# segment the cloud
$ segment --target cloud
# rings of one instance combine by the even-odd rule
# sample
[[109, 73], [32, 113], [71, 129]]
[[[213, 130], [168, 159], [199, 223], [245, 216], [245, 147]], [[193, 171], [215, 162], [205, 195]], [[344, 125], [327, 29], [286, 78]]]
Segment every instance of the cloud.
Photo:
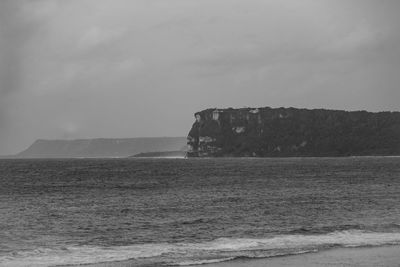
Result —
[[21, 44], [24, 40], [25, 36], [20, 32], [22, 31], [26, 32], [24, 24], [20, 23], [18, 18], [19, 12], [18, 5], [13, 2], [15, 1], [1, 1], [0, 4], [0, 73], [0, 99], [4, 98], [10, 92], [17, 89], [21, 65], [21, 53], [22, 49]]
[[341, 53], [348, 53], [374, 45], [378, 40], [377, 33], [373, 32], [373, 30], [367, 25], [360, 25], [353, 30], [343, 35], [338, 37], [325, 47], [321, 50], [328, 52]]
[[400, 53], [399, 44], [398, 1], [317, 0], [250, 0], [246, 1], [238, 0], [68, 0], [1, 0], [0, 8], [0, 150], [16, 152], [37, 138], [139, 136], [162, 135], [184, 135], [192, 119], [191, 114], [198, 109], [216, 106], [290, 106], [380, 110], [399, 108], [396, 102]]
[[83, 36], [79, 39], [78, 44], [79, 47], [83, 49], [89, 49], [102, 44], [113, 41], [117, 41], [115, 40], [120, 37], [124, 34], [124, 31], [120, 30], [117, 31], [113, 30], [107, 30], [96, 26], [93, 27], [84, 32]]

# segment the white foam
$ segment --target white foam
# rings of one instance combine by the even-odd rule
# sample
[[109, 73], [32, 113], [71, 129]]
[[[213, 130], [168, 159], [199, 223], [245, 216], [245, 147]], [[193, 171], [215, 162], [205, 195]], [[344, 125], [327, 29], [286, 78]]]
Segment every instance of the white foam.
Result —
[[146, 245], [121, 246], [108, 248], [104, 247], [88, 246], [67, 247], [63, 249], [53, 250], [55, 249], [39, 249], [32, 251], [15, 253], [11, 256], [0, 257], [0, 266], [20, 267], [27, 266], [37, 267], [58, 265], [75, 264], [86, 264], [100, 262], [106, 262], [119, 261], [131, 259], [135, 259], [155, 257], [172, 250], [170, 246], [161, 244], [157, 245], [144, 244]]
[[235, 257], [229, 257], [227, 258], [213, 259], [199, 260], [183, 261], [175, 263], [173, 264], [175, 265], [182, 266], [199, 265], [205, 264], [216, 263], [227, 261], [229, 261], [235, 259]]
[[208, 250], [233, 251], [267, 249], [290, 249], [306, 247], [321, 246], [327, 246], [338, 245], [346, 247], [369, 246], [374, 246], [388, 244], [395, 244], [400, 243], [400, 233], [386, 233], [366, 232], [359, 230], [350, 230], [348, 231], [340, 231], [327, 234], [317, 235], [284, 235], [260, 239], [247, 239], [239, 238], [237, 239], [221, 238], [211, 242], [201, 244], [201, 249]]
[[310, 251], [331, 246], [353, 247], [366, 246], [373, 246], [393, 244], [400, 244], [400, 233], [388, 233], [366, 232], [358, 230], [350, 230], [318, 235], [281, 235], [269, 238], [220, 238], [213, 241], [198, 243], [180, 243], [172, 244], [162, 243], [112, 247], [108, 248], [104, 247], [86, 246], [67, 247], [62, 249], [39, 249], [28, 252], [20, 252], [5, 256], [0, 257], [0, 265], [13, 267], [26, 266], [47, 266], [69, 264], [84, 264], [102, 262], [121, 261], [131, 259], [147, 259], [156, 258], [180, 265], [187, 265], [209, 263], [219, 261], [225, 261], [240, 256], [248, 256], [249, 251], [269, 251], [269, 256], [299, 253], [306, 251]]

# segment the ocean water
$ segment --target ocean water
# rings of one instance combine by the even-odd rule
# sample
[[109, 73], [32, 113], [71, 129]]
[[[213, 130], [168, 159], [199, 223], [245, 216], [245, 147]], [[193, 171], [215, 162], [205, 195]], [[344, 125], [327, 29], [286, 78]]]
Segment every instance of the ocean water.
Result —
[[138, 266], [153, 265], [188, 265], [229, 260], [245, 257], [252, 258], [269, 257], [319, 251], [336, 247], [380, 246], [400, 244], [400, 157], [355, 157], [351, 158], [302, 158], [268, 159], [243, 158], [227, 159], [114, 159], [0, 160], [0, 266], [41, 266], [74, 265], [101, 262], [130, 260]]

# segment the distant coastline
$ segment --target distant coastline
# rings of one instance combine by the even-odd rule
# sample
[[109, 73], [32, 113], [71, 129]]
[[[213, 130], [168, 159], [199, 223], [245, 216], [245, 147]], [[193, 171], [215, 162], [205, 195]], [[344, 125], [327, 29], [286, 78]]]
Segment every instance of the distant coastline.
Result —
[[103, 138], [87, 139], [65, 140], [46, 140], [40, 139], [34, 142], [33, 144], [23, 151], [11, 157], [14, 158], [123, 158], [145, 152], [159, 152], [184, 150], [186, 146], [186, 137], [145, 137], [143, 138]]
[[182, 158], [186, 157], [186, 151], [165, 151], [163, 152], [146, 152], [135, 154], [137, 155], [130, 156], [130, 158]]

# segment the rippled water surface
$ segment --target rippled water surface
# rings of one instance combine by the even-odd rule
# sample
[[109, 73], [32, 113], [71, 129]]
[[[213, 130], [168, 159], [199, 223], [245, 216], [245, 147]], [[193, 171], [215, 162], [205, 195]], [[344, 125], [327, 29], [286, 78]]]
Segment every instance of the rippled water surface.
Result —
[[0, 160], [0, 266], [50, 266], [60, 264], [73, 264], [132, 259], [138, 265], [152, 263], [177, 264], [186, 265], [195, 263], [227, 260], [237, 257], [265, 257], [319, 250], [337, 246], [354, 246], [400, 244], [400, 157], [361, 157], [354, 158], [222, 159], [130, 159]]

